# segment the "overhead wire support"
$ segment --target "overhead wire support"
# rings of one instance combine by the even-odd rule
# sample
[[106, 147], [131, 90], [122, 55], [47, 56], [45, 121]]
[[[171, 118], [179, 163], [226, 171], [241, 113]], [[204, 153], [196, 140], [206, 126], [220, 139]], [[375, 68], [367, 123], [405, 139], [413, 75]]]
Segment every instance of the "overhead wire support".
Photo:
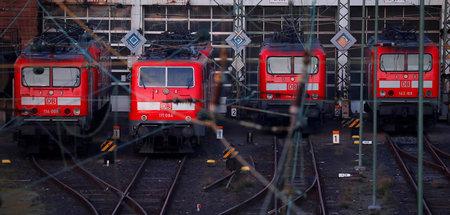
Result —
[[418, 165], [418, 183], [417, 181], [418, 187], [417, 195], [418, 213], [419, 215], [423, 215], [423, 176], [423, 122], [423, 76], [424, 68], [423, 70], [424, 62], [424, 58], [423, 60], [424, 54], [424, 0], [420, 0], [420, 4], [419, 35], [419, 72], [418, 95], [418, 161], [417, 159]]
[[[233, 30], [237, 33], [240, 34], [240, 32], [245, 30], [244, 19], [245, 15], [244, 13], [244, 9], [243, 0], [234, 0], [233, 3], [233, 22], [234, 26]], [[241, 96], [241, 89], [240, 91], [241, 86], [241, 82], [245, 80], [244, 77], [242, 69], [246, 67], [244, 67], [240, 69], [238, 68], [234, 68], [235, 73], [235, 77], [237, 77], [237, 81], [236, 79], [234, 84], [236, 92], [235, 96], [236, 100], [236, 104], [239, 104], [239, 100]], [[245, 49], [240, 51], [235, 51], [233, 58], [233, 62], [237, 61], [242, 62], [245, 66], [244, 52]]]
[[447, 115], [446, 116], [447, 122], [449, 122], [450, 124], [450, 33], [449, 35], [450, 27], [450, 3], [449, 0], [445, 1], [444, 9], [443, 28], [443, 40], [442, 63], [443, 67], [442, 68], [441, 77], [445, 77], [441, 81], [442, 84], [443, 82], [443, 87], [441, 89], [442, 101], [446, 101], [446, 107], [447, 107], [446, 111]]
[[[349, 98], [350, 80], [349, 56], [347, 50], [338, 50], [337, 61], [338, 66], [335, 76], [336, 74], [336, 102], [340, 104], [341, 108], [342, 117], [349, 118], [348, 114], [344, 115], [344, 113], [349, 113], [348, 106], [349, 108], [348, 102]], [[338, 0], [338, 26], [337, 33], [342, 29], [350, 30], [350, 0]], [[345, 102], [348, 105], [344, 105]]]
[[364, 62], [365, 43], [366, 39], [365, 38], [366, 10], [366, 0], [363, 0], [362, 5], [362, 21], [361, 26], [362, 24], [361, 43], [361, 55], [360, 76], [360, 99], [359, 116], [360, 120], [359, 135], [358, 156], [358, 166], [354, 168], [359, 171], [361, 171], [365, 169], [363, 166], [362, 159], [362, 154], [363, 126], [363, 110], [364, 101], [363, 103], [364, 95], [364, 88], [363, 90], [364, 84]]
[[[373, 83], [374, 87], [373, 94], [373, 123], [372, 144], [373, 148], [372, 175], [373, 179], [372, 190], [372, 205], [368, 206], [369, 211], [374, 210], [379, 211], [381, 206], [377, 205], [376, 199], [377, 177], [377, 119], [377, 96], [378, 88], [377, 84], [378, 84], [377, 78], [378, 62], [378, 29], [379, 25], [378, 24], [379, 16], [377, 15], [375, 16], [374, 31], [374, 42], [375, 46], [374, 53], [374, 69], [373, 73], [374, 73]], [[375, 0], [375, 14], [379, 14], [379, 0]]]

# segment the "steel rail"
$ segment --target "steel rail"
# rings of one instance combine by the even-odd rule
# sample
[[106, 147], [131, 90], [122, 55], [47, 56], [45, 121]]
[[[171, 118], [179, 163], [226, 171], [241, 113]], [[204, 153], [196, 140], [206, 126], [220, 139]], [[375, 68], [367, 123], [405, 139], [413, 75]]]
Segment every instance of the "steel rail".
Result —
[[232, 171], [228, 174], [224, 176], [221, 178], [220, 178], [208, 185], [203, 187], [202, 190], [205, 191], [217, 185], [230, 177], [231, 177], [237, 172], [234, 170]]
[[166, 196], [164, 203], [159, 214], [162, 215], [164, 215], [166, 211], [171, 196], [178, 181], [179, 180], [181, 171], [184, 166], [185, 162], [187, 158], [186, 154], [183, 158], [183, 159], [179, 166], [176, 174]]
[[[449, 154], [438, 148], [433, 144], [428, 145], [435, 151], [442, 156], [447, 158], [450, 159], [450, 154]], [[430, 142], [431, 144], [431, 142], [427, 136], [425, 136], [426, 141]]]
[[[314, 186], [317, 186], [317, 190], [319, 197], [320, 206], [321, 210], [321, 214], [325, 215], [326, 213], [325, 206], [322, 194], [322, 188], [321, 188], [319, 172], [317, 166], [317, 162], [316, 162], [314, 150], [312, 142], [310, 138], [308, 138], [308, 142], [310, 146], [310, 152], [312, 157], [312, 161], [315, 173], [314, 181], [311, 184], [308, 188], [303, 191], [303, 194], [298, 196], [290, 202], [296, 202], [306, 197], [305, 193], [306, 194], [310, 192]], [[283, 205], [278, 208], [279, 209], [274, 209], [268, 212], [268, 214], [273, 214], [277, 212], [281, 212], [283, 208], [287, 207], [289, 205], [287, 204], [283, 204]]]
[[[271, 185], [272, 187], [274, 183], [277, 175], [277, 168], [278, 164], [277, 163], [278, 159], [277, 154], [277, 140], [275, 137], [273, 142], [274, 146], [274, 173], [271, 181], [262, 189], [254, 195], [240, 203], [218, 214], [221, 215], [232, 214], [246, 205], [259, 197], [263, 194], [268, 190]], [[273, 200], [276, 201], [276, 200], [277, 199]]]
[[121, 197], [124, 196], [125, 200], [125, 202], [131, 206], [135, 211], [136, 213], [141, 214], [146, 214], [146, 213], [143, 207], [132, 198], [130, 196], [126, 195], [120, 190], [112, 185], [101, 179], [79, 165], [73, 157], [71, 157], [72, 161], [75, 163], [75, 167], [79, 170], [86, 176], [90, 178], [95, 182], [99, 184], [101, 184], [112, 190], [115, 194]]
[[425, 142], [425, 143], [429, 149], [430, 152], [433, 158], [440, 166], [439, 170], [444, 173], [447, 177], [449, 180], [450, 178], [450, 171], [449, 169], [439, 156], [435, 150], [432, 145], [428, 138], [424, 138]]
[[[401, 150], [392, 140], [389, 136], [386, 136], [386, 138], [387, 142], [390, 147], [391, 150], [395, 156], [395, 158], [397, 162], [401, 168], [404, 173], [407, 180], [410, 184], [414, 190], [417, 196], [417, 190], [418, 188], [413, 176], [411, 174], [408, 168], [403, 160], [400, 155], [399, 150]], [[427, 213], [431, 215], [432, 213], [425, 199], [426, 198], [422, 198], [423, 206]]]
[[[430, 146], [431, 144], [425, 140], [425, 142], [429, 148], [429, 150], [432, 156], [438, 163], [430, 162], [432, 161], [423, 160], [423, 163], [424, 165], [434, 169], [438, 170], [444, 174], [450, 179], [450, 172], [448, 168], [444, 163], [439, 157], [432, 147]], [[402, 149], [397, 145], [395, 145], [399, 152], [403, 155], [417, 162], [418, 161], [418, 157]]]
[[55, 177], [54, 175], [46, 171], [43, 167], [38, 164], [34, 156], [32, 156], [31, 159], [35, 167], [41, 172], [49, 177], [56, 183], [62, 187], [67, 191], [76, 197], [81, 203], [85, 205], [88, 210], [89, 210], [91, 214], [98, 215], [99, 215], [99, 213], [93, 204], [84, 196], [80, 193], [69, 186]]
[[[148, 156], [145, 156], [145, 157], [136, 171], [127, 187], [121, 196], [120, 200], [118, 201], [114, 210], [112, 213], [112, 215], [114, 215], [118, 213], [122, 204], [122, 203], [125, 199], [125, 198], [129, 197], [130, 190], [134, 184], [137, 178], [140, 174], [141, 173], [143, 168], [147, 162], [148, 160]], [[139, 214], [143, 214], [145, 215], [147, 214], [145, 210], [141, 210]]]

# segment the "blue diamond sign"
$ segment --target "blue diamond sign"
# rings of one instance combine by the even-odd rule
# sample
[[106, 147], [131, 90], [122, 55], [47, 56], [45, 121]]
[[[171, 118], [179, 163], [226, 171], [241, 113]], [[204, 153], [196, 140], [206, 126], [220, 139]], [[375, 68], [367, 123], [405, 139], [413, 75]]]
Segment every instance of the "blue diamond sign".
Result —
[[236, 30], [236, 31], [231, 34], [226, 38], [226, 42], [237, 52], [239, 52], [243, 50], [251, 41], [251, 39], [247, 36], [243, 30], [239, 29]]
[[147, 41], [143, 35], [139, 33], [136, 29], [133, 29], [125, 35], [121, 40], [121, 42], [125, 44], [125, 45], [132, 53], [136, 53], [142, 45], [144, 45], [146, 41]]

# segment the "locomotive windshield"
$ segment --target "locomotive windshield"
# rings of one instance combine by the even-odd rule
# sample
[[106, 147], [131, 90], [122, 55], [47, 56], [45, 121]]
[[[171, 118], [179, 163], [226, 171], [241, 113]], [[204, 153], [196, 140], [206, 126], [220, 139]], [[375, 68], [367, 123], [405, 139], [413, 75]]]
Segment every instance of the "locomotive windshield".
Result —
[[[311, 60], [309, 65], [308, 66], [308, 74], [316, 74], [318, 73], [319, 61], [317, 57], [311, 57]], [[304, 64], [303, 63], [304, 57], [294, 57], [294, 74], [298, 74], [302, 73]]]
[[[293, 67], [294, 69], [292, 73], [292, 57], [269, 57], [267, 60], [267, 72], [270, 74], [300, 74], [303, 70], [303, 58], [305, 57], [294, 57], [294, 63]], [[308, 66], [308, 70], [307, 70], [309, 74], [316, 74], [318, 73], [319, 61], [317, 57], [311, 57], [311, 62]]]
[[291, 57], [269, 57], [267, 60], [267, 72], [270, 74], [291, 74]]
[[[380, 57], [380, 67], [381, 71], [386, 72], [402, 72], [406, 71], [413, 72], [413, 71], [417, 72], [419, 69], [419, 55], [417, 54], [382, 54]], [[425, 72], [431, 70], [432, 66], [432, 58], [431, 54], [424, 54], [424, 66], [423, 68]]]
[[40, 67], [26, 67], [22, 69], [22, 82], [23, 86], [30, 87], [46, 87], [50, 86], [50, 70], [47, 66], [46, 68]]
[[189, 67], [141, 67], [139, 75], [139, 86], [142, 87], [194, 87], [194, 73], [193, 68]]
[[[419, 69], [419, 54], [408, 54], [407, 57], [407, 62], [408, 66], [407, 67], [407, 71], [418, 71]], [[431, 54], [424, 54], [424, 65], [423, 70], [426, 71], [430, 71], [432, 67], [432, 58]]]
[[80, 82], [80, 70], [77, 68], [57, 67], [53, 67], [52, 72], [53, 87], [74, 87], [79, 86]]

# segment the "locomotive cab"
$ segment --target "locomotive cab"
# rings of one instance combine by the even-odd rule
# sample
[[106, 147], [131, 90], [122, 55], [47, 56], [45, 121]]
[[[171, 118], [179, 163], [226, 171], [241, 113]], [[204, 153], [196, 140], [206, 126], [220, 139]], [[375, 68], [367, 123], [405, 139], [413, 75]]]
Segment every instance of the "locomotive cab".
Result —
[[17, 129], [16, 138], [19, 145], [26, 153], [39, 153], [42, 148], [53, 148], [58, 146], [60, 140], [65, 144], [76, 147], [83, 146], [86, 139], [81, 137], [92, 127], [95, 115], [107, 109], [109, 102], [109, 90], [103, 89], [111, 84], [107, 73], [109, 69], [109, 54], [93, 41], [85, 44], [79, 49], [52, 47], [39, 47], [38, 51], [34, 45], [20, 55], [15, 64], [14, 87], [14, 105]]
[[[176, 53], [169, 58], [165, 57], [171, 55], [166, 52], [173, 53], [171, 48], [147, 51], [132, 67], [131, 86], [131, 109], [129, 114], [130, 124], [130, 134], [135, 140], [135, 150], [140, 153], [186, 153], [193, 152], [193, 146], [199, 143], [201, 137], [205, 135], [205, 127], [194, 123], [200, 110], [206, 106], [204, 104], [207, 84], [202, 81], [208, 76], [209, 58], [212, 48], [209, 44], [202, 44], [178, 49]], [[167, 34], [165, 38], [169, 38], [172, 36]]]
[[[374, 90], [374, 73], [377, 72], [377, 97], [379, 101], [377, 104], [378, 112], [377, 114], [380, 118], [380, 125], [384, 130], [391, 131], [401, 128], [415, 127], [417, 120], [418, 108], [417, 103], [418, 99], [419, 59], [418, 37], [412, 32], [396, 29], [386, 29], [383, 33], [383, 38], [379, 41], [377, 47], [373, 43], [373, 37], [369, 41], [369, 55], [368, 74], [369, 98], [373, 98]], [[438, 114], [439, 84], [439, 52], [437, 48], [430, 39], [425, 38], [424, 45], [423, 85], [424, 107], [424, 117], [428, 126], [432, 125], [436, 122]], [[367, 108], [370, 112], [373, 108], [373, 103], [369, 100]], [[375, 56], [378, 61], [378, 66], [374, 69], [374, 64]], [[377, 56], [374, 55], [377, 48]]]
[[[322, 124], [323, 116], [323, 101], [325, 98], [325, 54], [322, 47], [318, 41], [314, 40], [312, 48], [310, 51], [310, 62], [305, 70], [304, 65], [305, 49], [302, 43], [283, 43], [265, 42], [262, 46], [260, 54], [260, 92], [261, 106], [263, 109], [287, 114], [289, 107], [295, 98], [301, 75], [304, 71], [307, 71], [306, 97], [305, 104], [305, 117], [307, 117], [310, 125], [316, 128]], [[282, 117], [271, 114], [264, 114], [264, 121], [278, 122], [278, 125], [287, 125], [289, 122], [289, 117]]]

